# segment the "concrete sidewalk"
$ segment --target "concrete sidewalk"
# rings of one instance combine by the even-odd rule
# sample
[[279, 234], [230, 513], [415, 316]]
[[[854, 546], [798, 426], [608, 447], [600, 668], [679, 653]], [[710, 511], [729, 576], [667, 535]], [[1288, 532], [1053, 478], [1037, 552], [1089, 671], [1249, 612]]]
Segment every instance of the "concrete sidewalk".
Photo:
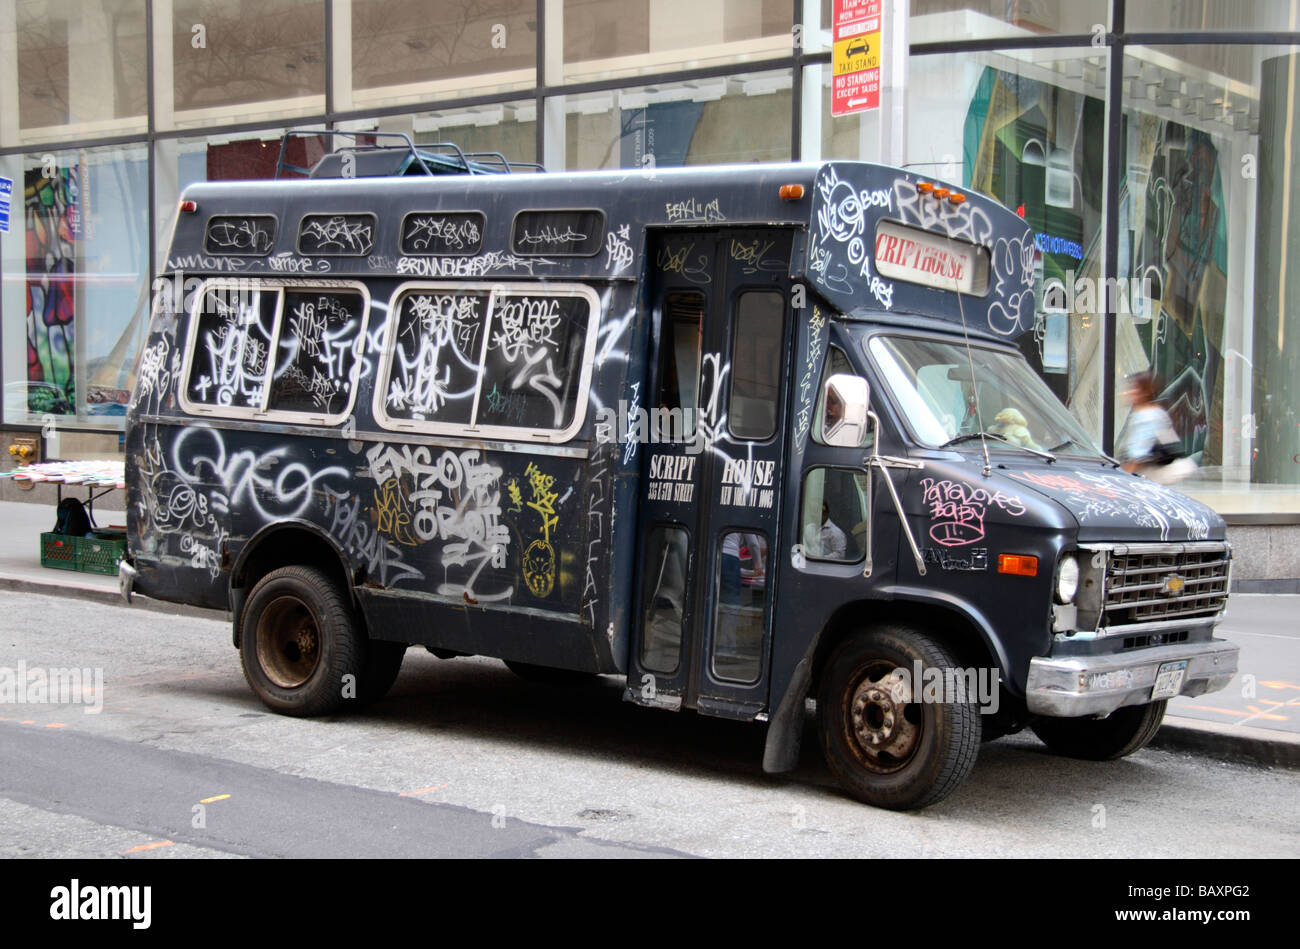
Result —
[[[1241, 646], [1240, 671], [1226, 690], [1194, 698], [1180, 697], [1170, 702], [1163, 726], [1151, 744], [1171, 750], [1195, 752], [1228, 760], [1242, 760], [1273, 766], [1300, 769], [1300, 618], [1300, 595], [1234, 594], [1217, 635]], [[0, 590], [13, 589], [89, 599], [124, 608], [116, 577], [47, 568], [40, 565], [40, 536], [54, 525], [56, 492], [52, 485], [39, 485], [34, 490], [46, 492], [49, 504], [0, 501]], [[131, 608], [212, 617], [222, 614], [135, 597]], [[96, 508], [96, 522], [101, 528], [125, 524], [125, 514], [108, 509], [102, 501]], [[121, 502], [120, 491], [103, 500]]]
[[[120, 597], [117, 577], [41, 566], [40, 535], [51, 530], [55, 520], [57, 493], [53, 485], [37, 485], [33, 489], [48, 497], [48, 503], [0, 501], [0, 590], [13, 589], [93, 600], [126, 608]], [[116, 492], [95, 505], [94, 521], [99, 528], [125, 527], [125, 512], [104, 506], [104, 501], [116, 500], [121, 505], [121, 492]], [[133, 607], [188, 615], [221, 616], [213, 611], [195, 609], [141, 598], [133, 600]], [[85, 499], [84, 489], [66, 487], [63, 495]]]

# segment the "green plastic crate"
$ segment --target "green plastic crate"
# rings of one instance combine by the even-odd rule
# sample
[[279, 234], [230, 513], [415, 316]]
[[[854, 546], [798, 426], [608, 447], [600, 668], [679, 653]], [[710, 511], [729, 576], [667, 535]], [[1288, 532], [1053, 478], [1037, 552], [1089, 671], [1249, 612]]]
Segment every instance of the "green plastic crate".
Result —
[[51, 568], [69, 570], [77, 570], [77, 543], [80, 538], [54, 533], [42, 533], [40, 538], [41, 546], [41, 552], [40, 561], [42, 566]]
[[95, 531], [92, 537], [78, 538], [78, 570], [90, 573], [117, 576], [120, 561], [124, 558], [126, 548], [125, 535], [119, 532]]
[[106, 575], [116, 575], [126, 547], [124, 534], [120, 532], [97, 530], [92, 536], [84, 537], [69, 536], [55, 533], [42, 533], [41, 538], [41, 566]]

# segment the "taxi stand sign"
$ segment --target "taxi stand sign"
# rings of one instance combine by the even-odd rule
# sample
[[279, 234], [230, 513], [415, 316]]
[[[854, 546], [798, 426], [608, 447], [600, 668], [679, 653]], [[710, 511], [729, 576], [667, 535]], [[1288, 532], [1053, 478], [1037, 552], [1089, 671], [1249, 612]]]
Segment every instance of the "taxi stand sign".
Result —
[[13, 182], [8, 178], [0, 177], [0, 232], [9, 233], [10, 214]]
[[876, 109], [880, 107], [883, 0], [833, 0], [833, 42], [832, 117]]

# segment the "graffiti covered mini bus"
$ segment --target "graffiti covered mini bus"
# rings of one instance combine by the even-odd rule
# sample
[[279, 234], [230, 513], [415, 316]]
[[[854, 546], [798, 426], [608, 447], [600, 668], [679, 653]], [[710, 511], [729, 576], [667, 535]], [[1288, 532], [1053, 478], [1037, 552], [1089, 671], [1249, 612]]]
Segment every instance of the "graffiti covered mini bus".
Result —
[[923, 807], [951, 793], [971, 770], [981, 741], [1030, 727], [1056, 752], [1100, 760], [1130, 754], [1153, 737], [1169, 698], [1223, 688], [1237, 669], [1237, 648], [1212, 635], [1227, 601], [1230, 554], [1223, 521], [1203, 504], [1117, 468], [1028, 366], [1014, 341], [1034, 325], [1034, 236], [1022, 219], [991, 201], [905, 170], [854, 162], [555, 174], [510, 174], [461, 158], [463, 174], [411, 174], [415, 150], [348, 149], [325, 156], [306, 180], [196, 183], [183, 193], [127, 422], [128, 545], [123, 592], [229, 611], [247, 682], [268, 707], [294, 716], [326, 713], [380, 699], [397, 676], [405, 649], [500, 658], [518, 673], [625, 676], [627, 701], [766, 724], [765, 771], [794, 768], [810, 697], [828, 765], [851, 795], [880, 807]]

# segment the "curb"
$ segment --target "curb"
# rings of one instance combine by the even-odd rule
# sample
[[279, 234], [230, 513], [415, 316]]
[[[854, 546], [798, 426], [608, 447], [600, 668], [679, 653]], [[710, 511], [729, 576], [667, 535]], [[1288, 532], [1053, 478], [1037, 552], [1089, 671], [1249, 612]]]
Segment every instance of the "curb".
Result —
[[130, 609], [215, 620], [228, 621], [230, 617], [226, 612], [150, 599], [138, 594], [133, 597], [132, 603], [128, 605], [117, 590], [94, 586], [51, 582], [0, 575], [0, 591], [13, 591], [84, 600]]
[[1170, 751], [1197, 753], [1221, 760], [1300, 771], [1300, 734], [1236, 724], [1226, 724], [1165, 715], [1164, 723], [1148, 746]]

